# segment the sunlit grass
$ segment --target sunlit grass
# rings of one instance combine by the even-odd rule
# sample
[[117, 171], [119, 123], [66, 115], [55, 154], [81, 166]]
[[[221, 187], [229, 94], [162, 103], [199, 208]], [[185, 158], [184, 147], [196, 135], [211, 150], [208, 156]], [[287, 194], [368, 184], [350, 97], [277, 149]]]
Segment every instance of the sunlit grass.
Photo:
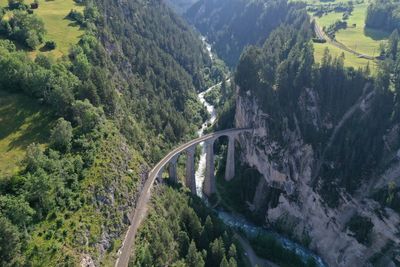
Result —
[[[84, 7], [77, 4], [72, 0], [57, 0], [47, 1], [41, 0], [39, 3], [39, 8], [34, 10], [34, 13], [40, 17], [44, 22], [47, 33], [45, 36], [46, 41], [50, 40], [55, 41], [57, 46], [55, 50], [50, 51], [46, 51], [43, 49], [43, 45], [34, 51], [29, 51], [30, 56], [34, 57], [39, 53], [51, 55], [57, 58], [67, 54], [71, 45], [78, 43], [80, 36], [85, 32], [77, 24], [66, 18], [72, 8], [83, 12]], [[8, 0], [0, 0], [0, 6], [4, 7], [8, 5]], [[25, 1], [26, 5], [34, 1]]]
[[[346, 29], [340, 30], [336, 33], [336, 40], [341, 43], [354, 50], [362, 54], [370, 56], [378, 56], [380, 44], [387, 41], [389, 34], [383, 31], [369, 29], [365, 27], [365, 20], [368, 3], [354, 5], [354, 9], [351, 15], [347, 21], [348, 26]], [[327, 27], [332, 24], [336, 21], [342, 19], [342, 13], [330, 12], [328, 14], [316, 19], [318, 23], [321, 27]]]
[[323, 56], [324, 51], [326, 47], [328, 48], [330, 53], [333, 57], [337, 57], [342, 55], [343, 52], [345, 56], [344, 64], [345, 62], [345, 66], [349, 67], [353, 67], [356, 69], [360, 68], [364, 68], [369, 64], [370, 69], [372, 74], [374, 74], [376, 70], [376, 64], [374, 61], [365, 59], [364, 58], [360, 58], [353, 54], [346, 51], [340, 49], [328, 43], [324, 44], [314, 43], [314, 52], [315, 62], [320, 63]]
[[[353, 1], [354, 5], [354, 9], [347, 22], [348, 28], [337, 31], [336, 34], [336, 40], [351, 49], [361, 54], [375, 57], [379, 55], [381, 43], [386, 43], [389, 35], [390, 34], [383, 31], [369, 29], [365, 27], [365, 22], [366, 14], [369, 3], [368, 1], [358, 4]], [[356, 68], [365, 68], [369, 62], [372, 73], [376, 72], [376, 62], [362, 58], [334, 46], [331, 44], [328, 43], [324, 44], [314, 44], [316, 61], [318, 62], [322, 57], [325, 47], [328, 47], [333, 56], [338, 56], [344, 53], [345, 57], [345, 66], [350, 66]], [[331, 12], [323, 16], [315, 18], [320, 27], [327, 27], [337, 21], [342, 19], [343, 12]], [[330, 3], [333, 4], [341, 2], [350, 2], [347, 0], [343, 0], [331, 2], [321, 2], [318, 0], [307, 0], [306, 3], [314, 5], [326, 5]]]
[[11, 94], [1, 91], [0, 92], [0, 178], [9, 175], [15, 174], [21, 168], [20, 163], [24, 156], [28, 145], [34, 142], [44, 145], [47, 141], [51, 119], [46, 113], [46, 109], [30, 98], [20, 94]]
[[342, 19], [342, 13], [331, 12], [321, 17], [316, 17], [318, 24], [321, 28], [323, 27], [327, 27], [332, 24], [338, 20]]
[[365, 20], [367, 8], [368, 4], [363, 4], [359, 5], [356, 5], [352, 14], [347, 21], [348, 25], [348, 29], [341, 30], [336, 33], [336, 40], [344, 44], [348, 47], [360, 53], [365, 54], [371, 56], [379, 56], [379, 47], [381, 42], [385, 42], [389, 36], [389, 34], [382, 31], [369, 29], [365, 28]]

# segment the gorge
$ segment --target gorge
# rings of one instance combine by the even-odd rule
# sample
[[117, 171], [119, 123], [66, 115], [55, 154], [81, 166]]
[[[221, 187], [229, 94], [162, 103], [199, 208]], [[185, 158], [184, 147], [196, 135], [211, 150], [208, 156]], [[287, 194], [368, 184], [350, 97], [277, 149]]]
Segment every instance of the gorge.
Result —
[[398, 20], [398, 0], [306, 0], [58, 0], [48, 1], [0, 0], [0, 267], [39, 266], [98, 266], [245, 267], [257, 265], [292, 267], [335, 266], [400, 267], [400, 38]]

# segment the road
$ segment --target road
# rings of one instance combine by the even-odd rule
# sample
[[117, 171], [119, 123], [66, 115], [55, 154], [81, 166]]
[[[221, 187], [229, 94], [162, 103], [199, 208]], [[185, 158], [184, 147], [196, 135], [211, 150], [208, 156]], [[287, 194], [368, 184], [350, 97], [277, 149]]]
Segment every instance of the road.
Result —
[[138, 228], [145, 217], [147, 212], [147, 205], [150, 199], [151, 193], [151, 189], [158, 174], [171, 159], [175, 156], [181, 153], [190, 147], [198, 144], [209, 139], [217, 138], [228, 134], [237, 133], [251, 130], [249, 129], [229, 129], [227, 130], [220, 131], [208, 134], [192, 140], [186, 143], [179, 146], [170, 152], [159, 162], [155, 166], [149, 173], [143, 189], [140, 194], [133, 216], [131, 216], [130, 220], [131, 224], [129, 227], [124, 239], [121, 247], [118, 253], [118, 258], [115, 265], [117, 267], [127, 267], [129, 262], [130, 256], [132, 253], [133, 246]]
[[322, 39], [326, 40], [329, 43], [337, 47], [338, 48], [353, 54], [361, 58], [364, 58], [370, 60], [378, 60], [376, 59], [378, 58], [363, 54], [362, 54], [356, 51], [337, 41], [332, 39], [328, 36], [325, 33], [317, 23], [316, 19], [314, 19], [314, 31], [318, 39]]

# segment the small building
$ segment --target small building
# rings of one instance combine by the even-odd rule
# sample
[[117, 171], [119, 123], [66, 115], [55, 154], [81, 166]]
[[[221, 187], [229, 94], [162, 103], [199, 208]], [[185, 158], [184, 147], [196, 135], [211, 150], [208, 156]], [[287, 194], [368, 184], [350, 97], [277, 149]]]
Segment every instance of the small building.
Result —
[[37, 9], [39, 6], [40, 5], [36, 2], [30, 4], [31, 9]]

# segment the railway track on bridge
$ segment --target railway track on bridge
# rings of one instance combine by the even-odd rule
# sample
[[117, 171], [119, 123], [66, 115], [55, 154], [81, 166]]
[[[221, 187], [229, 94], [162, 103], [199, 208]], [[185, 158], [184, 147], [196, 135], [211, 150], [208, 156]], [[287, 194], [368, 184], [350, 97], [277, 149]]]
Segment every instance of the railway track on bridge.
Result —
[[147, 206], [151, 196], [151, 190], [154, 183], [159, 174], [172, 159], [189, 148], [193, 147], [202, 142], [209, 140], [216, 139], [222, 136], [236, 135], [242, 132], [250, 131], [252, 129], [237, 129], [236, 128], [216, 132], [205, 135], [192, 140], [177, 147], [170, 152], [160, 161], [156, 164], [150, 172], [143, 188], [141, 192], [134, 211], [130, 218], [131, 223], [126, 234], [121, 247], [118, 253], [118, 257], [114, 267], [128, 267], [130, 257], [132, 252], [136, 234], [140, 225], [143, 221], [147, 213]]

